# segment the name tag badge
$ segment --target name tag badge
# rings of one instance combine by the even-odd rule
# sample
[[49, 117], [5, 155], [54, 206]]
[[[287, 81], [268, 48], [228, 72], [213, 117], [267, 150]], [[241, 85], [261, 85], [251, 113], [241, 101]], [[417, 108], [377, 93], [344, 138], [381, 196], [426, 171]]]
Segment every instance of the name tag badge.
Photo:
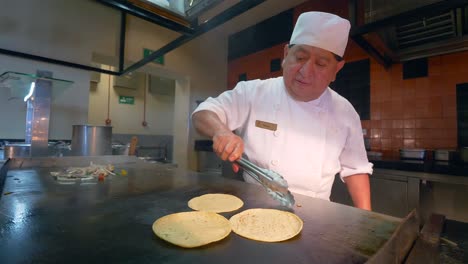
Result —
[[258, 120], [255, 121], [255, 126], [260, 128], [270, 130], [272, 131], [276, 131], [277, 129], [277, 124], [267, 122]]

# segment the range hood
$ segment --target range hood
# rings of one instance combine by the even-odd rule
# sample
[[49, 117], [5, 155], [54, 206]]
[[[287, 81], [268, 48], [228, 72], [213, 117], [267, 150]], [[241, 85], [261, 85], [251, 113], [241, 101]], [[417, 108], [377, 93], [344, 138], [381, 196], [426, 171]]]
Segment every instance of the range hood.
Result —
[[135, 5], [142, 6], [146, 3], [147, 4], [155, 5], [166, 10], [177, 14], [183, 17], [188, 20], [192, 20], [204, 12], [212, 8], [223, 0], [179, 0], [175, 1], [165, 0], [129, 0], [129, 2]]
[[136, 16], [183, 34], [193, 34], [198, 24], [198, 17], [224, 0], [97, 0], [100, 2], [117, 8]]
[[387, 67], [394, 63], [438, 55], [468, 50], [468, 1], [452, 0], [424, 0], [402, 1], [366, 0], [364, 16], [365, 24], [352, 30], [351, 37], [372, 56], [383, 65]]

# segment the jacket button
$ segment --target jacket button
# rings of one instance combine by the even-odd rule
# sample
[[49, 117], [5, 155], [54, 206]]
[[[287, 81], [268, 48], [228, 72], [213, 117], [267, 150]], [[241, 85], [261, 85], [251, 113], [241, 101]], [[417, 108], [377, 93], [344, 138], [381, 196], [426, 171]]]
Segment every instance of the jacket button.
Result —
[[271, 164], [275, 166], [276, 165], [278, 164], [278, 161], [276, 160], [271, 160]]
[[273, 132], [274, 136], [277, 137], [280, 135], [280, 132], [277, 130]]

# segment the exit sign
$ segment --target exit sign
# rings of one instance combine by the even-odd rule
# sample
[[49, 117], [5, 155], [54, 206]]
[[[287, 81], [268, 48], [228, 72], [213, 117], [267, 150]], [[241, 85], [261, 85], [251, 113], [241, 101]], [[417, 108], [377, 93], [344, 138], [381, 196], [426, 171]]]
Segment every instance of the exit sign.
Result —
[[119, 104], [129, 104], [133, 105], [134, 103], [134, 97], [130, 96], [119, 96]]
[[[143, 51], [143, 57], [145, 58], [152, 54], [155, 51], [148, 49], [144, 48]], [[164, 65], [164, 56], [162, 56], [157, 58], [152, 62], [159, 64]]]

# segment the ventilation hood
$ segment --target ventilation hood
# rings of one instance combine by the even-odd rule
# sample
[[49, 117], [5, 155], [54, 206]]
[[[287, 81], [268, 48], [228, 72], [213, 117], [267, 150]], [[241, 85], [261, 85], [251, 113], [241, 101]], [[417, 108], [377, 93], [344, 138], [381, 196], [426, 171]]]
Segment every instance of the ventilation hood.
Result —
[[98, 1], [125, 11], [131, 14], [183, 34], [193, 34], [198, 24], [198, 17], [224, 0], [98, 0]]
[[351, 38], [382, 64], [387, 67], [394, 63], [426, 57], [468, 50], [468, 1], [450, 0], [441, 1], [431, 0], [395, 1], [375, 0], [366, 0], [364, 15], [365, 25], [355, 28], [351, 32]]

